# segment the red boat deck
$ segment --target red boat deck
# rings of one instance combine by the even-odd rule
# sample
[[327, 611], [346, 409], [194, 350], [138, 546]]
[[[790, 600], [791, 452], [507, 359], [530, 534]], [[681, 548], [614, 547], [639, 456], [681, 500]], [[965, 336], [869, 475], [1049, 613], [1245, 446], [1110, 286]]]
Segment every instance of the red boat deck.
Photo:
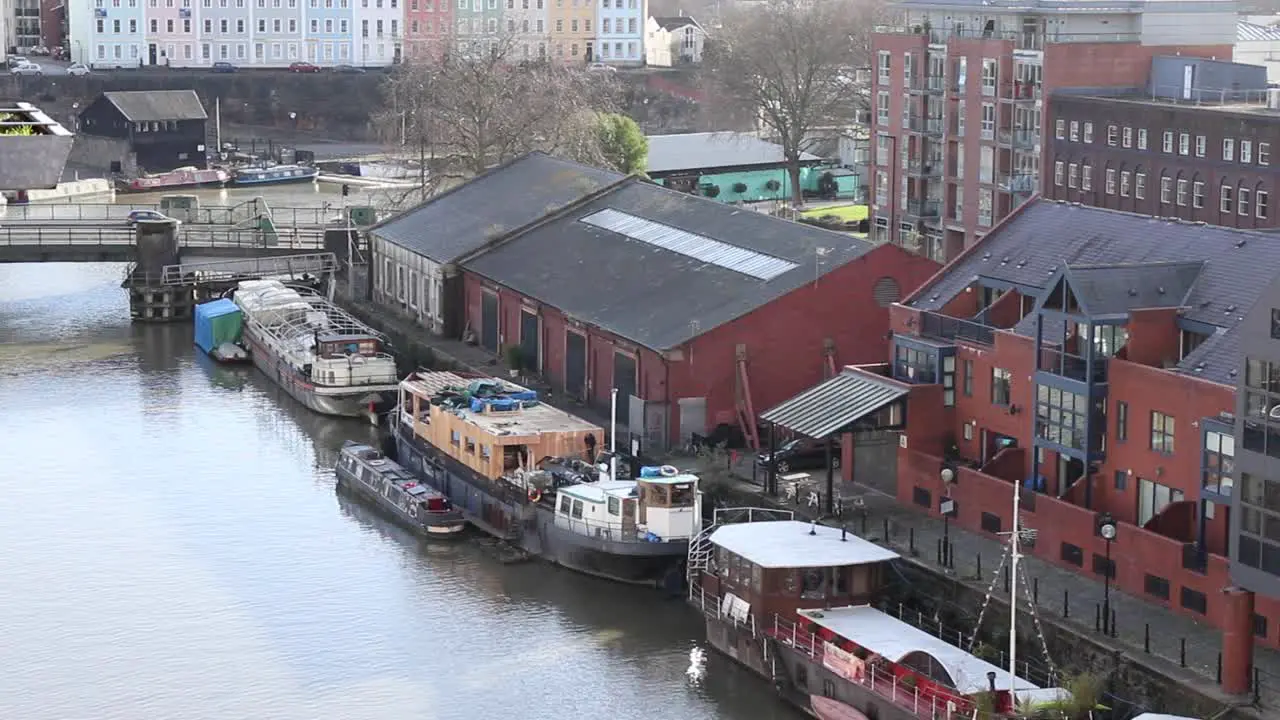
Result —
[[815, 695], [810, 697], [812, 712], [821, 720], [869, 720], [865, 714], [850, 706], [833, 699]]

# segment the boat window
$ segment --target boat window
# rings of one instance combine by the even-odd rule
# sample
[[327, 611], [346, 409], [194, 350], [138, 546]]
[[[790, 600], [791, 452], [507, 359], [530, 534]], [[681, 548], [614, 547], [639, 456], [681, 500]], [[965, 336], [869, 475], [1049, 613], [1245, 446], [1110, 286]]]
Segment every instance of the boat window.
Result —
[[465, 449], [467, 453], [471, 454], [475, 454], [476, 450], [476, 443], [472, 438], [468, 437], [465, 440]]
[[763, 570], [762, 566], [756, 564], [752, 564], [751, 569], [751, 583], [752, 589], [756, 594], [760, 594], [762, 590], [763, 578]]
[[608, 497], [608, 513], [613, 516], [619, 516], [621, 513], [621, 500], [616, 497]]
[[841, 595], [848, 594], [849, 584], [849, 576], [852, 571], [851, 567], [834, 568], [835, 577], [836, 593]]
[[804, 571], [803, 575], [801, 597], [809, 599], [814, 598], [822, 598], [825, 594], [827, 569], [823, 569], [811, 568]]
[[696, 490], [692, 483], [683, 483], [671, 486], [671, 507], [693, 507], [696, 495]]
[[567, 495], [560, 495], [560, 511], [562, 515], [569, 516], [572, 503], [571, 497]]
[[480, 454], [482, 459], [486, 462], [491, 458], [490, 446], [486, 444], [480, 445]]
[[575, 519], [581, 519], [583, 516], [583, 501], [574, 498], [573, 502], [571, 516]]
[[729, 553], [721, 546], [716, 546], [716, 565], [722, 578], [727, 580], [729, 569]]
[[452, 445], [456, 446], [460, 445], [461, 439], [460, 432], [456, 430], [452, 430], [450, 436], [450, 440]]

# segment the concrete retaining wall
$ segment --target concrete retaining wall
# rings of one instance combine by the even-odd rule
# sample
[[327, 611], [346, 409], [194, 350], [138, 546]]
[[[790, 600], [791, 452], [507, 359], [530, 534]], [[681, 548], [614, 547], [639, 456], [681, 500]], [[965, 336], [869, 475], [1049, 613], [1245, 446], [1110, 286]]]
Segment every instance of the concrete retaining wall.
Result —
[[105, 170], [110, 168], [112, 162], [120, 162], [121, 172], [128, 176], [137, 176], [137, 159], [128, 142], [124, 140], [81, 134], [77, 134], [68, 163], [73, 167], [84, 167]]
[[53, 189], [43, 190], [30, 190], [27, 194], [28, 202], [34, 203], [45, 202], [64, 202], [69, 199], [76, 198], [82, 198], [101, 195], [109, 195], [113, 193], [113, 186], [109, 180], [99, 178], [73, 181], [61, 183]]

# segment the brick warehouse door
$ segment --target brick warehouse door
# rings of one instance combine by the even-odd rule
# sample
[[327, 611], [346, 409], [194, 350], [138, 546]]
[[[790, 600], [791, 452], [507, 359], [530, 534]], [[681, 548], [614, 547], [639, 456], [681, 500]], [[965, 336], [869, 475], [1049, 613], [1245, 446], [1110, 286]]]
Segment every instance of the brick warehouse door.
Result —
[[632, 396], [636, 394], [636, 379], [637, 370], [635, 358], [631, 355], [615, 352], [613, 362], [613, 370], [614, 386], [617, 390], [617, 415], [620, 422], [628, 422], [630, 415], [630, 401]]
[[542, 366], [542, 358], [540, 346], [539, 319], [536, 313], [522, 308], [520, 319], [520, 342], [523, 358], [527, 369], [540, 373]]
[[482, 295], [481, 330], [481, 343], [484, 348], [496, 354], [499, 349], [499, 312], [498, 299], [496, 295], [485, 291]]
[[580, 400], [585, 399], [587, 345], [585, 335], [572, 331], [566, 331], [565, 375], [565, 393]]
[[899, 433], [894, 431], [862, 431], [855, 434], [854, 451], [853, 476], [854, 481], [892, 495], [896, 494], [898, 443]]

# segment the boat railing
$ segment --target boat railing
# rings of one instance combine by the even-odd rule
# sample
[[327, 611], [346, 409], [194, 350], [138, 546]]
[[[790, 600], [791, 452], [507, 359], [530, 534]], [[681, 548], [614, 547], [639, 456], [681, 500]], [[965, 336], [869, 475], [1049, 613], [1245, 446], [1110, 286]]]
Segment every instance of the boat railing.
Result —
[[560, 528], [565, 529], [582, 536], [614, 542], [646, 544], [658, 542], [681, 541], [689, 538], [674, 538], [660, 537], [657, 541], [649, 539], [649, 533], [638, 528], [628, 528], [614, 526], [597, 521], [567, 517], [557, 511], [555, 515], [555, 525]]
[[723, 613], [723, 597], [707, 592], [700, 583], [695, 580], [690, 582], [690, 602], [701, 610], [704, 615], [710, 618], [730, 623], [750, 633], [753, 638], [757, 636], [757, 628], [754, 615], [748, 613], [745, 618]]
[[910, 713], [921, 720], [943, 719], [948, 720], [966, 718], [972, 711], [972, 702], [963, 696], [934, 689], [918, 687], [916, 674], [889, 662], [863, 662], [853, 669], [842, 664], [837, 668], [827, 662], [825, 649], [827, 641], [804, 629], [795, 623], [775, 614], [771, 625], [765, 629], [765, 634], [800, 654], [808, 656], [813, 663], [823, 665], [847, 681], [858, 684]]

